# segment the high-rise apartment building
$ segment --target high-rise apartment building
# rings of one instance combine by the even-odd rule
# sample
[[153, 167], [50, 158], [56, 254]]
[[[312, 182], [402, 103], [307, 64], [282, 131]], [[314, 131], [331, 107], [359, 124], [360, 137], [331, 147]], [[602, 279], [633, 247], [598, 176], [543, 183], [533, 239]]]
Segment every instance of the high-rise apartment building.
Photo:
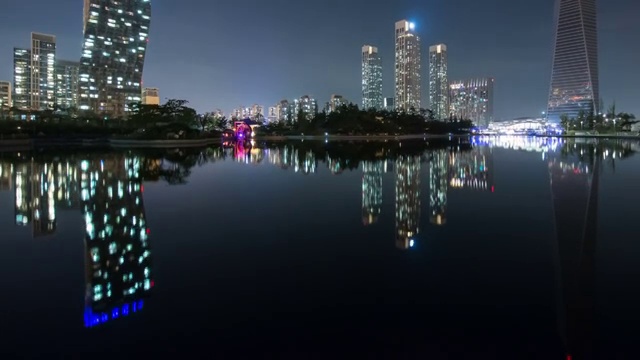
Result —
[[307, 95], [303, 95], [300, 99], [295, 99], [294, 103], [294, 107], [293, 116], [294, 122], [299, 120], [298, 118], [301, 111], [307, 119], [310, 119], [318, 113], [318, 108], [316, 100]]
[[470, 120], [477, 126], [484, 127], [488, 127], [489, 123], [493, 121], [494, 113], [494, 86], [495, 80], [492, 78], [477, 78], [458, 81], [451, 81], [449, 88], [450, 114], [458, 119]]
[[12, 107], [12, 85], [10, 81], [0, 81], [0, 112], [8, 110]]
[[330, 101], [328, 102], [325, 110], [327, 114], [328, 114], [337, 110], [341, 107], [348, 104], [347, 100], [341, 95], [333, 94], [332, 93]]
[[149, 0], [84, 0], [84, 39], [80, 73], [80, 110], [92, 110], [97, 113], [116, 117], [125, 116], [130, 110], [131, 103], [141, 102], [141, 88], [144, 63], [149, 35], [151, 5]]
[[159, 90], [160, 89], [156, 88], [147, 87], [142, 90], [142, 104], [145, 105], [154, 105], [159, 106], [160, 104], [160, 99]]
[[57, 60], [55, 66], [55, 103], [58, 109], [66, 109], [78, 107], [78, 102], [79, 66], [80, 66], [79, 62], [75, 62], [63, 60]]
[[386, 97], [388, 98], [384, 98], [384, 103], [383, 105], [385, 110], [390, 111], [394, 111], [395, 109], [395, 102], [393, 97]]
[[382, 87], [383, 83], [382, 76], [382, 62], [377, 47], [366, 45], [362, 47], [362, 105], [363, 109], [376, 109], [381, 110], [383, 107], [383, 102]]
[[415, 24], [405, 20], [402, 20], [395, 23], [395, 103], [396, 109], [403, 111], [408, 111], [412, 109], [418, 111], [421, 107], [421, 62], [420, 39], [415, 30]]
[[15, 107], [22, 109], [37, 110], [53, 110], [55, 103], [55, 76], [56, 36], [37, 33], [31, 33], [31, 49], [18, 48], [14, 48], [14, 93], [13, 98]]
[[449, 89], [447, 65], [447, 46], [444, 44], [438, 44], [429, 47], [429, 91], [430, 107], [433, 112], [436, 119], [441, 120], [449, 118]]
[[599, 113], [599, 87], [596, 0], [556, 0], [555, 44], [554, 49], [552, 74], [547, 115], [549, 121], [559, 122], [562, 115], [576, 118], [581, 111]]

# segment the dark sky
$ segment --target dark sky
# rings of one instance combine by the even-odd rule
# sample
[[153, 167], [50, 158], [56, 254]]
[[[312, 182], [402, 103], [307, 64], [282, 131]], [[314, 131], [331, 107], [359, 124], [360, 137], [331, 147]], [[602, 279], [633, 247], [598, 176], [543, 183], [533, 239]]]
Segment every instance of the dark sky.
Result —
[[[323, 0], [312, 2], [284, 0], [152, 0], [152, 17], [150, 41], [145, 67], [145, 86], [159, 87], [163, 98], [186, 98], [199, 112], [220, 108], [226, 112], [237, 106], [258, 103], [267, 107], [284, 98], [292, 99], [309, 93], [323, 103], [335, 92], [357, 103], [361, 102], [360, 87], [361, 46], [366, 43], [378, 46], [384, 62], [384, 96], [393, 96], [393, 64], [394, 22], [404, 18], [415, 21], [423, 44], [423, 100], [428, 96], [426, 52], [429, 44], [444, 42], [449, 46], [449, 79], [477, 76], [492, 76], [496, 78], [496, 115], [498, 119], [537, 115], [545, 109], [550, 77], [554, 0]], [[602, 96], [606, 104], [616, 99], [619, 110], [640, 114], [640, 27], [637, 21], [640, 10], [640, 0], [599, 0], [600, 75]], [[27, 47], [31, 31], [50, 33], [58, 36], [58, 58], [75, 60], [80, 58], [82, 38], [82, 0], [1, 0], [0, 23], [0, 79], [12, 80], [12, 47]]]

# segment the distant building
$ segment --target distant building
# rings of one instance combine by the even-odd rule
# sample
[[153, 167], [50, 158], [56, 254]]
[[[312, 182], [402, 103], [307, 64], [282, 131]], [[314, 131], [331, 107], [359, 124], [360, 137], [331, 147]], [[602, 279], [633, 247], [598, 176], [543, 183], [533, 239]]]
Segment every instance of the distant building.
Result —
[[388, 98], [384, 98], [384, 109], [388, 111], [394, 111], [395, 109], [395, 105], [394, 98], [390, 97], [386, 97]]
[[154, 105], [159, 106], [160, 104], [160, 99], [159, 90], [160, 89], [156, 88], [147, 87], [142, 90], [142, 104], [145, 105]]
[[327, 104], [327, 106], [325, 110], [327, 114], [333, 112], [337, 110], [341, 107], [348, 104], [348, 103], [345, 98], [341, 95], [333, 94], [330, 100]]
[[429, 47], [429, 90], [430, 108], [434, 113], [436, 119], [441, 120], [449, 118], [449, 93], [447, 55], [447, 46], [444, 44], [438, 44]]
[[383, 106], [383, 99], [382, 90], [383, 86], [382, 63], [377, 47], [366, 45], [362, 47], [362, 109], [376, 109], [381, 110]]
[[308, 95], [304, 95], [299, 99], [294, 100], [294, 104], [293, 121], [299, 121], [298, 116], [301, 111], [305, 115], [307, 119], [311, 119], [318, 113], [318, 109], [317, 102], [314, 98], [309, 97]]
[[277, 121], [280, 122], [292, 122], [293, 120], [293, 107], [292, 109], [293, 104], [290, 104], [288, 100], [284, 99], [283, 98], [276, 106]]
[[78, 107], [79, 75], [79, 62], [75, 62], [63, 60], [57, 60], [55, 66], [55, 102], [58, 109], [66, 109]]
[[56, 50], [56, 36], [37, 33], [31, 33], [31, 49], [14, 48], [14, 90], [13, 99], [15, 107], [22, 109], [37, 110], [53, 110], [55, 105], [55, 72]]
[[265, 119], [264, 108], [262, 105], [254, 104], [251, 108], [249, 116], [250, 118], [251, 119], [256, 121]]
[[395, 23], [395, 105], [398, 110], [408, 111], [412, 108], [416, 110], [421, 109], [421, 62], [420, 39], [415, 30], [415, 24], [405, 20], [402, 20]]
[[483, 127], [487, 128], [494, 118], [494, 86], [495, 80], [492, 78], [478, 78], [476, 79], [470, 79], [459, 81], [452, 81], [449, 88], [450, 110], [451, 115], [459, 119], [467, 119], [472, 121], [477, 126]]
[[555, 45], [547, 115], [549, 121], [559, 123], [561, 115], [566, 115], [571, 118], [576, 118], [581, 111], [588, 113], [601, 111], [599, 107], [599, 80], [596, 0], [556, 0]]
[[130, 105], [141, 101], [141, 91], [144, 64], [150, 30], [151, 2], [147, 0], [121, 0], [117, 1], [97, 0], [84, 0], [84, 36], [80, 72], [80, 92], [79, 101], [81, 110], [89, 110], [102, 114], [118, 117], [126, 116], [131, 109]]
[[13, 106], [12, 103], [12, 83], [9, 81], [0, 81], [0, 112], [5, 111], [9, 109]]

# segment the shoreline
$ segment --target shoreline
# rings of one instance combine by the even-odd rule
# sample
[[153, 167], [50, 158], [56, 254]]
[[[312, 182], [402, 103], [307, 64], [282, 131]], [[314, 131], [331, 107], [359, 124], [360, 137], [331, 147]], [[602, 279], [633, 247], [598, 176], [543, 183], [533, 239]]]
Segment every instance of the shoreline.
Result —
[[[222, 138], [190, 139], [177, 139], [137, 140], [131, 139], [51, 138], [28, 138], [24, 139], [0, 139], [0, 151], [23, 151], [33, 149], [38, 147], [49, 148], [64, 146], [91, 147], [134, 148], [169, 148], [192, 147], [202, 147], [223, 143]], [[330, 135], [326, 136], [318, 135], [273, 135], [257, 136], [252, 140], [261, 141], [357, 141], [388, 141], [454, 139], [477, 137], [502, 137], [506, 136], [575, 139], [606, 139], [640, 140], [640, 134], [590, 134], [549, 136], [545, 135], [508, 134], [490, 134], [484, 135], [462, 134], [453, 135], [445, 134], [441, 135], [427, 134], [393, 135]]]

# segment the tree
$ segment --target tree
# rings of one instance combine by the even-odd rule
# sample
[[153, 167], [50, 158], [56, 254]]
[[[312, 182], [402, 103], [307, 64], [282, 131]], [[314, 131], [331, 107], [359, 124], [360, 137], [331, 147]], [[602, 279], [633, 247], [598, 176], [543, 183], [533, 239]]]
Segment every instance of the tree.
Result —
[[214, 118], [212, 114], [210, 113], [206, 113], [194, 117], [194, 121], [196, 126], [202, 131], [200, 132], [205, 132], [214, 126]]
[[225, 117], [223, 116], [219, 116], [215, 118], [214, 123], [214, 127], [218, 130], [223, 131], [228, 128], [229, 124], [229, 120]]

